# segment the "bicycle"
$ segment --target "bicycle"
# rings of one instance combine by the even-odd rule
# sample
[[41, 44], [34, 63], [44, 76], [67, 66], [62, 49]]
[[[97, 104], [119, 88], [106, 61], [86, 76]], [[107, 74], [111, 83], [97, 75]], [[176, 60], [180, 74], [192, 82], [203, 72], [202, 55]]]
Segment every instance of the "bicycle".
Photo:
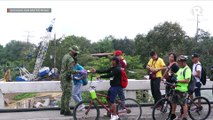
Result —
[[[107, 99], [108, 97], [109, 96], [102, 94], [98, 93], [97, 94], [95, 88], [97, 87], [92, 85], [92, 79], [89, 86], [89, 89], [88, 89], [90, 93], [91, 99], [87, 101], [83, 101], [77, 104], [74, 109], [73, 114], [73, 116], [74, 120], [83, 120], [87, 119], [95, 120], [99, 120], [100, 116], [100, 107], [104, 108], [107, 112], [108, 114], [109, 112], [108, 117], [111, 117], [111, 113], [112, 113], [111, 109], [107, 108], [109, 107], [103, 103], [99, 98], [103, 98]], [[129, 119], [134, 120], [138, 120], [141, 118], [142, 110], [140, 104], [134, 99], [130, 98], [126, 98], [123, 103], [120, 100], [116, 99], [116, 107], [117, 105], [116, 111], [119, 118], [121, 120], [125, 119], [125, 120]], [[99, 105], [96, 104], [98, 103]]]
[[[188, 113], [189, 117], [193, 120], [203, 120], [207, 119], [211, 111], [211, 107], [210, 103], [208, 99], [204, 97], [197, 97], [193, 99], [191, 99], [190, 95], [188, 92], [185, 99], [185, 103], [186, 101], [188, 105]], [[171, 88], [169, 92], [165, 94], [165, 97], [158, 101], [155, 105], [152, 112], [152, 116], [153, 120], [169, 120], [170, 116], [171, 116], [172, 108], [172, 104], [171, 102], [173, 98], [175, 95], [175, 89], [176, 85], [174, 83], [164, 82], [165, 86], [169, 86]], [[199, 102], [197, 101], [201, 101], [201, 103], [202, 104], [198, 105]], [[181, 107], [180, 114], [182, 114], [182, 109]]]

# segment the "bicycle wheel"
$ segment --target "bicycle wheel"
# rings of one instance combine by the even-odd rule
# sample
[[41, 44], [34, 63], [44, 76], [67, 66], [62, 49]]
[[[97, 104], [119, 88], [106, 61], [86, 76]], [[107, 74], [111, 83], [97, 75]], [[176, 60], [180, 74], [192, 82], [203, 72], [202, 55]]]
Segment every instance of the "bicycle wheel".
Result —
[[171, 102], [167, 99], [165, 98], [160, 99], [156, 104], [155, 104], [153, 108], [152, 115], [153, 120], [168, 120], [171, 114], [172, 110], [172, 106]]
[[135, 100], [130, 98], [126, 98], [124, 102], [119, 103], [117, 107], [117, 113], [119, 117], [120, 120], [139, 120], [141, 118], [142, 110], [140, 104]]
[[209, 100], [204, 97], [197, 97], [195, 98], [191, 101], [189, 105], [189, 109], [188, 114], [189, 112], [189, 117], [193, 120], [204, 120], [208, 118], [211, 111], [211, 106]]
[[79, 103], [75, 106], [73, 113], [73, 116], [74, 120], [99, 120], [99, 117], [100, 113], [99, 109], [95, 103], [94, 105], [94, 101], [83, 101]]

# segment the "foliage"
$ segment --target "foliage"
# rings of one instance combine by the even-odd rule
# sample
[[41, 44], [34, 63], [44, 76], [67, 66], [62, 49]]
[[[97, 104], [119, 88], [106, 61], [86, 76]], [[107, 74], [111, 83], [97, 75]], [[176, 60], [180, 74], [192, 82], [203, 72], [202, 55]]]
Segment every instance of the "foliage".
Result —
[[110, 58], [107, 58], [104, 57], [97, 59], [93, 61], [89, 61], [87, 65], [88, 66], [94, 67], [96, 69], [106, 69], [110, 67], [111, 67], [111, 65]]
[[102, 40], [99, 41], [92, 44], [91, 49], [91, 53], [100, 53], [109, 52], [113, 52], [114, 50], [113, 46], [112, 41], [114, 38], [111, 36], [107, 36], [109, 37], [106, 37]]
[[[80, 54], [78, 57], [78, 63], [79, 63], [83, 66], [92, 66], [88, 64], [90, 63], [89, 62], [95, 61], [99, 59], [96, 57], [91, 56], [93, 55], [87, 54]], [[88, 69], [89, 69], [89, 68], [88, 67]]]
[[135, 39], [136, 53], [138, 55], [140, 55], [140, 59], [143, 64], [147, 63], [148, 62], [149, 54], [150, 50], [148, 48], [149, 44], [146, 40], [146, 36], [143, 34], [138, 34], [138, 36], [137, 34], [135, 38], [134, 41]]
[[112, 41], [113, 47], [115, 50], [120, 50], [126, 54], [127, 55], [134, 55], [135, 53], [135, 42], [133, 40], [129, 39], [126, 37], [123, 39], [115, 39]]
[[138, 101], [139, 99], [139, 103], [143, 103], [141, 104], [148, 103], [153, 103], [154, 100], [153, 99], [152, 95], [149, 94], [148, 90], [139, 90], [141, 91], [136, 91], [136, 96]]
[[125, 58], [127, 62], [127, 74], [129, 79], [143, 79], [143, 76], [146, 75], [147, 71], [146, 73], [146, 70], [143, 69], [143, 66], [140, 61], [140, 57], [139, 55], [137, 56], [125, 56]]
[[149, 43], [148, 46], [149, 50], [153, 50], [152, 49], [156, 51], [160, 51], [159, 55], [160, 54], [164, 54], [169, 51], [171, 51], [171, 49], [172, 47], [182, 43], [182, 42], [185, 38], [186, 34], [185, 33], [182, 29], [179, 24], [175, 23], [173, 23], [165, 22], [165, 23], [155, 26], [153, 30], [149, 31], [146, 37], [147, 42]]
[[28, 98], [31, 98], [36, 96], [36, 93], [22, 93], [20, 94], [19, 94], [15, 96], [14, 96], [13, 100], [17, 100], [16, 101]]
[[[63, 55], [64, 55], [69, 52], [69, 48], [73, 45], [77, 45], [78, 46], [80, 50], [80, 54], [89, 54], [90, 52], [91, 47], [91, 43], [89, 39], [88, 41], [85, 37], [79, 37], [72, 35], [73, 36], [68, 36], [64, 39], [63, 40], [61, 39], [57, 39], [56, 41], [52, 40], [50, 42], [48, 50], [45, 61], [44, 62], [44, 66], [53, 67], [54, 63], [53, 65], [54, 62], [53, 57], [51, 60], [51, 54], [54, 57], [56, 57], [56, 69], [57, 67], [60, 71], [61, 64], [61, 61], [63, 57]], [[56, 56], [54, 56], [55, 54], [56, 51]]]

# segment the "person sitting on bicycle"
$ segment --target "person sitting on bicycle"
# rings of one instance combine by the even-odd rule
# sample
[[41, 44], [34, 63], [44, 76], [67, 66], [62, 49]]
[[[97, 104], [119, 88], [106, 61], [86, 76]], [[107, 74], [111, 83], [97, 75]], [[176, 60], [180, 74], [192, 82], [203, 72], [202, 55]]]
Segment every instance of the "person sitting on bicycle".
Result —
[[110, 86], [111, 86], [108, 91], [108, 96], [107, 100], [112, 109], [112, 113], [111, 118], [110, 120], [115, 120], [119, 119], [118, 115], [116, 113], [116, 107], [115, 102], [117, 95], [118, 95], [121, 101], [124, 101], [125, 98], [123, 89], [121, 85], [121, 67], [119, 61], [120, 60], [116, 57], [113, 57], [111, 60], [112, 67], [108, 69], [104, 70], [96, 70], [94, 69], [90, 71], [93, 73], [108, 73], [108, 74], [97, 77], [100, 78], [110, 78]]
[[185, 101], [188, 90], [189, 81], [191, 80], [191, 74], [192, 74], [191, 70], [187, 64], [187, 62], [186, 64], [187, 58], [185, 56], [181, 55], [182, 56], [179, 56], [178, 60], [178, 64], [180, 68], [179, 69], [177, 73], [176, 72], [177, 76], [176, 87], [175, 91], [176, 89], [176, 94], [172, 101], [173, 101], [172, 106], [172, 114], [170, 119], [172, 120], [176, 119], [176, 115], [175, 114], [177, 103], [181, 105], [183, 109], [183, 115], [182, 120], [187, 120], [188, 115], [187, 112], [188, 114], [188, 109], [187, 102]]

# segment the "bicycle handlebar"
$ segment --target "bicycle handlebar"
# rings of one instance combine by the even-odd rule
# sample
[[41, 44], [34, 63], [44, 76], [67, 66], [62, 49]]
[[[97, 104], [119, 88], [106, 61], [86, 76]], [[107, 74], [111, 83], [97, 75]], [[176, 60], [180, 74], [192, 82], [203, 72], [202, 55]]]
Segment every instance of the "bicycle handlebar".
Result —
[[179, 86], [175, 83], [172, 83], [165, 81], [163, 81], [164, 84], [169, 86], [172, 87], [176, 87]]
[[94, 89], [98, 86], [92, 85], [93, 81], [102, 82], [102, 80], [100, 79], [93, 80], [94, 74], [95, 73], [87, 72], [92, 74], [91, 77], [90, 84], [89, 85], [89, 89], [92, 88], [90, 89]]

